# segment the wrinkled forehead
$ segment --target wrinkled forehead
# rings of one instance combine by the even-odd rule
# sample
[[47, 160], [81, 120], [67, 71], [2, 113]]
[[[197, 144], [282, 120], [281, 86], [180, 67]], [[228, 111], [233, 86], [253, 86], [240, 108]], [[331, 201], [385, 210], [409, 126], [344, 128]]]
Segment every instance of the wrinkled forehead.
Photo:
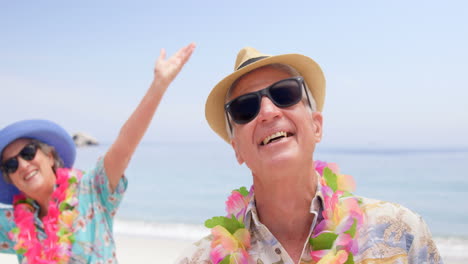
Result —
[[225, 103], [239, 96], [247, 93], [252, 92], [265, 88], [274, 83], [281, 80], [299, 75], [296, 70], [288, 65], [282, 64], [269, 64], [253, 70], [243, 75], [234, 81], [227, 93], [225, 99]]

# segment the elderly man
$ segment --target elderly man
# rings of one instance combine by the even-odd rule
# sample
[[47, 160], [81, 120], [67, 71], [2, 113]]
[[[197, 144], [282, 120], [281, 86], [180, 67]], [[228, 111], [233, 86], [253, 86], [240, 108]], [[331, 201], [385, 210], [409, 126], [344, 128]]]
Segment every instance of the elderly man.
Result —
[[179, 259], [178, 263], [393, 263], [443, 263], [427, 227], [421, 217], [400, 205], [354, 196], [352, 177], [340, 174], [336, 164], [314, 161], [314, 151], [322, 136], [322, 111], [325, 93], [325, 80], [319, 65], [306, 56], [295, 54], [272, 56], [262, 54], [252, 48], [244, 48], [239, 52], [235, 65], [235, 71], [215, 86], [208, 98], [206, 105], [206, 117], [213, 130], [232, 146], [239, 164], [245, 163], [252, 172], [253, 186], [249, 191], [244, 188], [234, 190], [226, 203], [227, 209], [226, 216], [212, 218], [204, 224], [211, 229], [211, 235], [197, 242]]

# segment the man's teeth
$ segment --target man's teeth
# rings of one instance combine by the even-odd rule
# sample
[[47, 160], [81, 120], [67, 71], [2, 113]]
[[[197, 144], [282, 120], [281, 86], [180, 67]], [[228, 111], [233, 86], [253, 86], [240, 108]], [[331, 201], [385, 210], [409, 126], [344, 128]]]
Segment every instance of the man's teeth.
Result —
[[277, 132], [269, 136], [268, 136], [262, 141], [263, 145], [264, 145], [268, 144], [271, 140], [279, 137], [287, 137], [287, 133], [283, 131], [279, 131], [281, 132]]
[[37, 171], [33, 171], [27, 175], [27, 176], [23, 179], [28, 180], [34, 176], [39, 172]]

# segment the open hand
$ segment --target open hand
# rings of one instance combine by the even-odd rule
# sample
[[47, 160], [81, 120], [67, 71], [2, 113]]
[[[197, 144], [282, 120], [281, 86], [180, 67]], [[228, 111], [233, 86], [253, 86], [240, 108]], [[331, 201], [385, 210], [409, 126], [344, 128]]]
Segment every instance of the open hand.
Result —
[[118, 137], [107, 152], [104, 158], [104, 166], [110, 185], [112, 192], [116, 188], [123, 175], [136, 148], [144, 135], [169, 84], [171, 83], [191, 56], [195, 47], [194, 42], [176, 52], [173, 56], [166, 60], [166, 51], [162, 49], [154, 70], [154, 79], [146, 93], [137, 107], [122, 127]]
[[165, 59], [166, 55], [165, 48], [161, 49], [160, 55], [156, 63], [154, 71], [155, 77], [155, 81], [157, 81], [161, 84], [167, 87], [175, 78], [185, 64], [188, 60], [193, 52], [196, 44], [192, 43], [182, 48], [167, 60]]

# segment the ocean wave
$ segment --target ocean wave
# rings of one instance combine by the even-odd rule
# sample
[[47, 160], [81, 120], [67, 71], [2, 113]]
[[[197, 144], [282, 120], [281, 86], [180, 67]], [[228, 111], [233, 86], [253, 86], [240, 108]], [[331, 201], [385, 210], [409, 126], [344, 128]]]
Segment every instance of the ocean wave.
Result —
[[209, 229], [201, 225], [188, 224], [174, 223], [159, 223], [155, 222], [135, 221], [131, 221], [116, 219], [114, 222], [114, 232], [118, 234], [141, 236], [150, 237], [161, 238], [178, 239], [192, 241], [196, 241], [210, 234]]
[[[209, 229], [201, 225], [174, 223], [163, 223], [139, 221], [129, 221], [120, 219], [116, 219], [114, 223], [114, 229], [115, 233], [120, 234], [136, 236], [141, 236], [159, 238], [184, 240], [187, 241], [196, 241], [208, 235], [209, 235]], [[435, 236], [434, 240], [443, 259], [468, 259], [468, 237], [439, 237]]]
[[447, 258], [468, 259], [468, 237], [434, 237], [435, 242], [443, 259]]

